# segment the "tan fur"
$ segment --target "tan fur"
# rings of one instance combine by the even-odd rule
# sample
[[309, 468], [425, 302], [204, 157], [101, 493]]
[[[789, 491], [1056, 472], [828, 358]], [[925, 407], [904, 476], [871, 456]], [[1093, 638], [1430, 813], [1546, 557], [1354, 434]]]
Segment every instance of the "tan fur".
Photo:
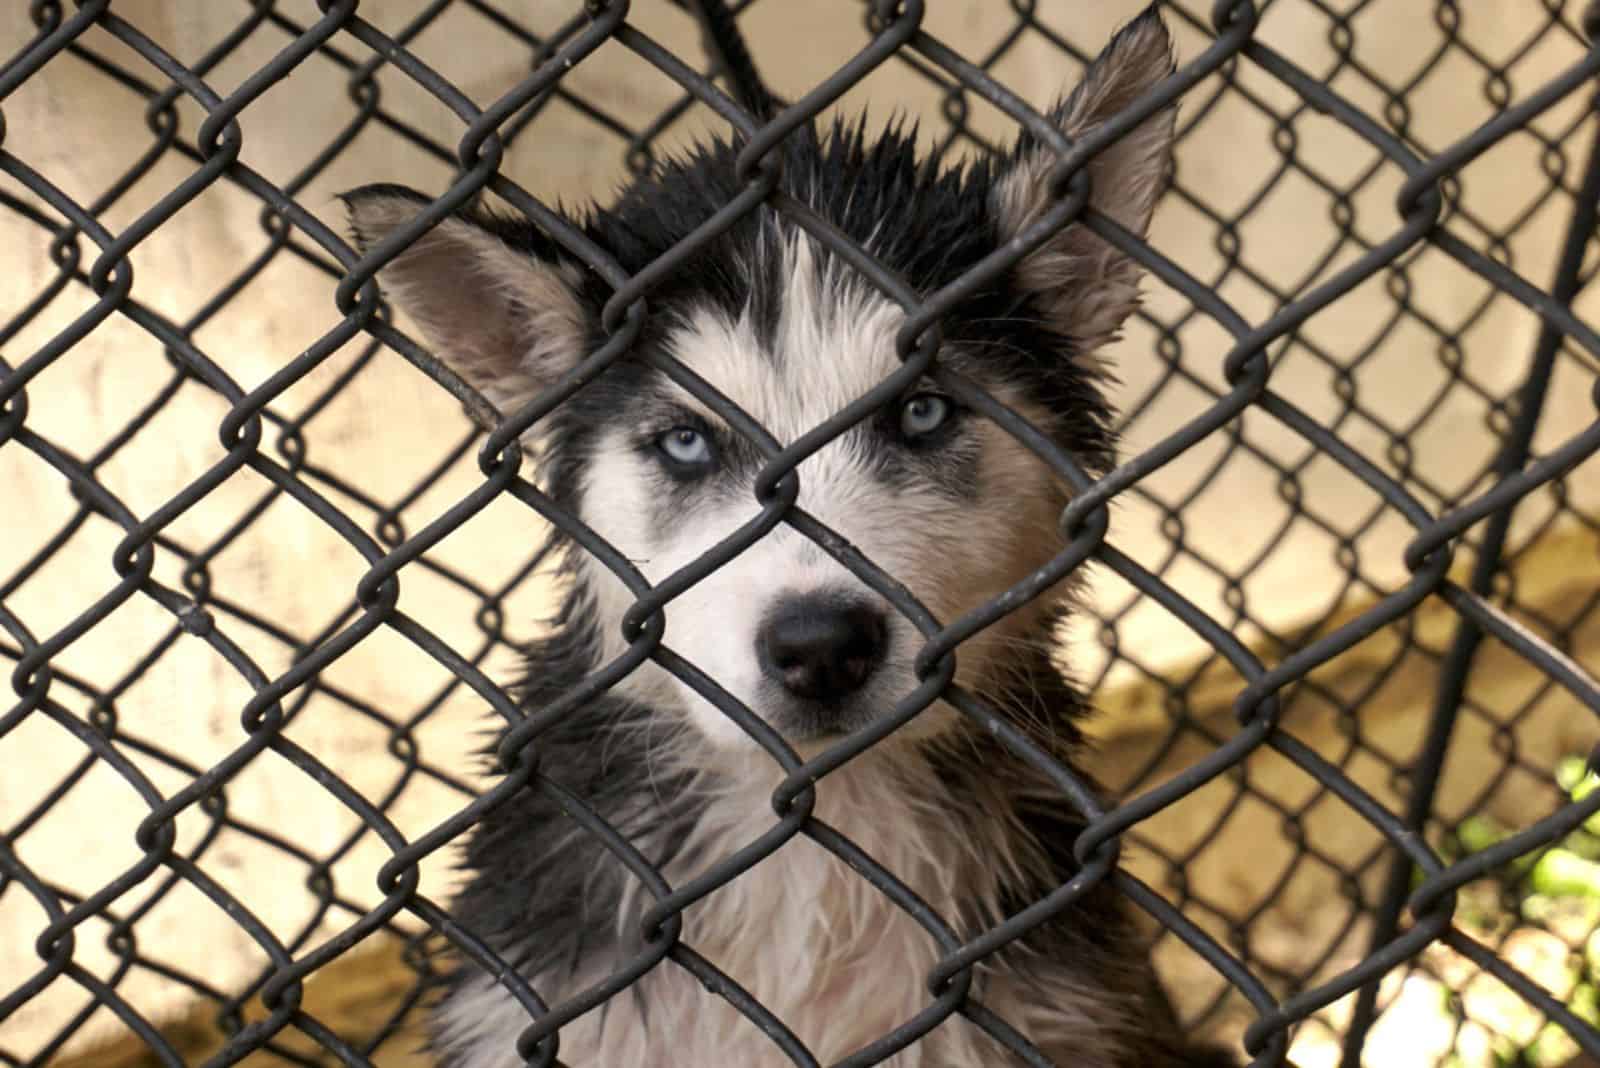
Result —
[[[1125, 318], [1137, 306], [1140, 266], [1076, 222], [1054, 235], [1019, 264], [1019, 280], [1042, 296], [1047, 309], [1088, 360], [1113, 339]], [[1134, 22], [1088, 70], [1082, 83], [1052, 114], [1062, 131], [1075, 143], [1136, 101], [1174, 70], [1170, 39], [1158, 20]], [[1143, 235], [1167, 179], [1176, 113], [1170, 106], [1155, 114], [1095, 156], [1088, 166], [1091, 189], [1090, 205], [1135, 234]], [[1050, 192], [1051, 177], [1060, 159], [1042, 146], [1024, 155], [998, 183], [996, 208], [1004, 233], [1015, 235], [1040, 218], [1056, 203]]]
[[[379, 280], [392, 302], [412, 317], [431, 349], [502, 412], [510, 412], [580, 357], [586, 323], [572, 288], [581, 280], [573, 266], [554, 266], [514, 250], [478, 226], [451, 215], [419, 238], [380, 271]], [[358, 236], [375, 240], [412, 220], [421, 210], [419, 203], [402, 197], [368, 196], [351, 203], [351, 222]]]

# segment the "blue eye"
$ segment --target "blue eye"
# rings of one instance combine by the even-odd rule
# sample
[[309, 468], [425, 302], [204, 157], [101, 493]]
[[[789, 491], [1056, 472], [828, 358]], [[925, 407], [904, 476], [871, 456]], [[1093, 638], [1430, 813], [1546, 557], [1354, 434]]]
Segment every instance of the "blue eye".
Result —
[[925, 436], [937, 430], [946, 423], [953, 413], [953, 406], [947, 398], [937, 394], [921, 393], [910, 397], [903, 405], [900, 412], [900, 428], [902, 436], [909, 440]]
[[691, 427], [680, 426], [672, 428], [657, 437], [656, 445], [673, 463], [687, 467], [704, 467], [712, 462], [711, 444], [704, 433]]

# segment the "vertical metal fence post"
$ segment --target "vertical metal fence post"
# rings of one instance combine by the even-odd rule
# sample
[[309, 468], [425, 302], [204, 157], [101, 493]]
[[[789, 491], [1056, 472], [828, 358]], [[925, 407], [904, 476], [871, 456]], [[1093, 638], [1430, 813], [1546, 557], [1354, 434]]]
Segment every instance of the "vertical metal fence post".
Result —
[[[1461, 617], [1440, 672], [1439, 685], [1423, 747], [1411, 771], [1412, 786], [1405, 815], [1408, 826], [1421, 832], [1429, 817], [1474, 659], [1484, 634], [1473, 622]], [[1527, 462], [1563, 334], [1545, 321], [1537, 339], [1528, 374], [1517, 392], [1517, 414], [1493, 468], [1497, 482], [1518, 473]], [[1591, 124], [1593, 133], [1584, 172], [1564, 238], [1564, 245], [1550, 293], [1559, 304], [1567, 306], [1582, 287], [1581, 268], [1587, 246], [1595, 231], [1600, 193], [1600, 124]], [[1373, 953], [1393, 939], [1411, 884], [1413, 864], [1404, 856], [1398, 854], [1390, 865], [1368, 949]], [[1500, 567], [1516, 503], [1491, 515], [1470, 579], [1470, 589], [1487, 597]], [[1344, 1044], [1341, 1068], [1359, 1068], [1365, 1040], [1376, 1017], [1378, 980], [1361, 987]], [[1591, 110], [1600, 115], [1599, 95], [1591, 103]], [[1592, 14], [1585, 27], [1595, 37]]]

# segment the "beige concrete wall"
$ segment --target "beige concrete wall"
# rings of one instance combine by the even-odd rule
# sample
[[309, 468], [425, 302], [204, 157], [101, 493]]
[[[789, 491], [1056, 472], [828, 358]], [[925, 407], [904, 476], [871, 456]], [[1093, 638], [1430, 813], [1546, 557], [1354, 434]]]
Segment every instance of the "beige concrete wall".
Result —
[[[468, 433], [458, 405], [397, 356], [380, 351], [307, 431], [310, 460], [384, 503], [397, 500]], [[81, 203], [93, 202], [152, 142], [139, 98], [69, 57], [55, 60], [5, 104], [5, 146]], [[300, 506], [281, 499], [209, 568], [217, 592], [301, 636], [339, 620], [366, 563]], [[124, 318], [112, 316], [31, 385], [29, 426], [79, 456], [92, 455], [166, 381], [161, 348]], [[223, 182], [192, 203], [133, 252], [136, 299], [184, 322], [264, 247], [257, 201]], [[203, 643], [184, 637], [117, 701], [123, 729], [208, 767], [244, 741], [238, 717], [250, 691]], [[195, 341], [245, 389], [256, 387], [339, 321], [326, 277], [285, 255], [195, 333]], [[132, 835], [146, 808], [115, 774], [97, 767], [16, 846], [20, 859], [56, 885], [91, 892], [138, 859]], [[1464, 363], [1475, 383], [1502, 395], [1519, 379], [1537, 327], [1533, 317], [1502, 298], [1477, 315], [1485, 284], [1431, 250], [1409, 267], [1413, 306], [1463, 337]], [[147, 515], [222, 458], [216, 431], [227, 405], [191, 383], [99, 475], [137, 515]], [[243, 162], [282, 183], [352, 120], [343, 71], [314, 60], [245, 111]], [[538, 196], [574, 203], [605, 198], [621, 179], [621, 141], [558, 102], [509, 153], [505, 170]], [[1240, 209], [1281, 164], [1259, 110], [1232, 94], [1207, 113], [1179, 152], [1182, 181], [1225, 211]], [[859, 7], [764, 0], [745, 21], [755, 52], [778, 91], [797, 95], [861, 44]], [[1239, 225], [1247, 263], [1260, 276], [1287, 286], [1331, 254], [1324, 277], [1359, 254], [1350, 241], [1330, 253], [1329, 201], [1309, 179], [1290, 174]], [[1241, 454], [1184, 509], [1187, 543], [1227, 569], [1243, 565], [1286, 517], [1271, 468]], [[1332, 538], [1301, 520], [1244, 587], [1250, 613], [1282, 634], [1336, 607], [1350, 590]], [[139, 923], [141, 951], [222, 987], [236, 984], [265, 960], [222, 910], [181, 887]], [[268, 754], [230, 784], [229, 813], [319, 854], [341, 842], [358, 821], [296, 769]], [[93, 519], [5, 603], [40, 637], [56, 632], [117, 582], [109, 560], [121, 533]], [[60, 475], [15, 445], [0, 450], [0, 576], [9, 574], [74, 515]], [[511, 87], [527, 71], [527, 56], [478, 14], [454, 9], [418, 39], [415, 50], [481, 104]], [[286, 940], [312, 916], [301, 869], [241, 834], [228, 834], [206, 858], [206, 870]], [[314, 698], [287, 733], [371, 797], [387, 792], [402, 775], [382, 729], [342, 705]], [[449, 676], [400, 637], [381, 629], [330, 668], [324, 678], [382, 709], [412, 711], [447, 684]], [[1414, 420], [1445, 378], [1430, 335], [1406, 322], [1387, 334], [1355, 376], [1361, 402], [1398, 424]], [[396, 180], [437, 191], [451, 173], [392, 133], [372, 125], [297, 198], [329, 224], [339, 222], [334, 192], [371, 180]], [[0, 825], [12, 825], [83, 757], [83, 745], [37, 715], [0, 740]], [[1156, 219], [1155, 243], [1256, 322], [1276, 310], [1262, 286], [1222, 266], [1214, 223], [1174, 196]], [[499, 501], [437, 548], [436, 558], [492, 588], [512, 578], [539, 532], [522, 506]], [[1413, 439], [1417, 469], [1451, 491], [1492, 452], [1481, 400], [1457, 387]], [[122, 676], [172, 624], [165, 612], [136, 597], [60, 655], [56, 667], [103, 685]], [[1397, 83], [1417, 73], [1439, 38], [1426, 5], [1380, 0], [1355, 21], [1363, 67]], [[1415, 139], [1432, 149], [1448, 144], [1490, 117], [1479, 69], [1452, 55], [1412, 95]], [[663, 77], [613, 43], [573, 72], [564, 85], [636, 125], [651, 119], [675, 94]], [[1496, 227], [1519, 215], [1541, 188], [1538, 140], [1519, 135], [1467, 170], [1467, 203], [1474, 217]], [[1122, 611], [1117, 640], [1149, 666], [1180, 671], [1202, 648], [1170, 615], [1102, 575], [1095, 592], [1106, 612]], [[200, 55], [242, 15], [232, 6], [146, 1], [116, 4], [117, 13], [184, 60]], [[55, 277], [45, 234], [0, 208], [0, 321], [12, 315]], [[402, 579], [401, 609], [464, 651], [479, 647], [473, 598], [439, 576], [411, 567]], [[1376, 337], [1393, 308], [1381, 275], [1311, 322], [1304, 336], [1339, 357]], [[973, 57], [983, 57], [1013, 25], [1011, 6], [970, 0], [930, 4], [929, 30]], [[1042, 34], [1025, 34], [996, 66], [1003, 81], [1037, 104], [1049, 100], [1077, 71]], [[1330, 118], [1298, 119], [1299, 159], [1333, 181], [1349, 182], [1373, 163], [1372, 153]], [[1326, 21], [1309, 2], [1274, 4], [1260, 36], [1312, 70], [1331, 64]], [[1301, 476], [1303, 497], [1324, 521], [1352, 531], [1377, 498], [1334, 464], [1317, 460]], [[258, 500], [268, 484], [242, 471], [180, 517], [169, 533], [199, 547]], [[841, 106], [935, 117], [939, 95], [901, 64], [890, 64], [849, 94]], [[423, 753], [439, 767], [462, 770], [482, 706], [458, 690], [417, 733]], [[31, 946], [43, 914], [15, 888], [0, 899], [0, 994], [39, 965]], [[1490, 57], [1504, 56], [1545, 22], [1542, 4], [1473, 5], [1464, 31]], [[1273, 387], [1324, 421], [1339, 414], [1331, 374], [1303, 350], [1290, 349], [1275, 369]], [[1507, 249], [1518, 269], [1542, 284], [1550, 272], [1567, 207], [1563, 197], [1536, 208]], [[1141, 2], [1039, 5], [1046, 23], [1090, 52]], [[1158, 506], [1129, 497], [1116, 508], [1115, 542], [1153, 568], [1169, 555]], [[1406, 527], [1388, 515], [1358, 536], [1361, 573], [1380, 588], [1402, 580]], [[1564, 358], [1541, 445], [1550, 446], [1594, 419], [1585, 370]], [[1173, 383], [1128, 428], [1130, 447], [1147, 446], [1210, 403], [1194, 385]], [[1395, 230], [1399, 171], [1385, 166], [1352, 197], [1359, 239], [1376, 243]], [[407, 782], [390, 814], [403, 833], [417, 835], [462, 804], [459, 795], [421, 776]], [[6, 1024], [5, 1047], [25, 1052], [84, 997], [61, 981]], [[100, 217], [117, 233], [194, 169], [171, 152]], [[1117, 355], [1126, 405], [1145, 395], [1164, 373], [1152, 327], [1135, 323]], [[459, 123], [402, 78], [383, 76], [384, 105], [447, 145], [459, 138]], [[74, 286], [5, 346], [16, 364], [93, 303], [93, 294]], [[1220, 437], [1193, 450], [1146, 483], [1154, 497], [1174, 503], [1189, 494], [1226, 445]], [[1187, 369], [1215, 389], [1228, 339], [1198, 318], [1179, 329]], [[340, 893], [367, 904], [387, 851], [368, 836], [336, 869]], [[1577, 44], [1556, 34], [1516, 66], [1513, 93], [1522, 96], [1580, 55]], [[470, 456], [404, 513], [414, 533], [477, 483]], [[228, 91], [285, 44], [270, 28], [255, 35], [207, 78]], [[677, 51], [694, 49], [692, 26], [660, 0], [640, 0], [634, 21]], [[155, 1018], [181, 1009], [185, 991], [139, 970], [120, 989]], [[1169, 569], [1171, 582], [1225, 620], [1222, 584], [1190, 557]], [[274, 409], [296, 414], [358, 356], [352, 346], [286, 392]], [[1243, 420], [1247, 438], [1280, 462], [1300, 458], [1308, 446], [1255, 412]], [[232, 621], [225, 629], [269, 675], [289, 667], [286, 650], [269, 636]], [[525, 635], [549, 594], [538, 581], [521, 584], [506, 603], [511, 632]], [[74, 959], [95, 972], [111, 966], [102, 924], [83, 927]], [[1073, 633], [1073, 662], [1093, 678], [1106, 658], [1093, 626]], [[1240, 80], [1271, 107], [1289, 108], [1293, 94], [1246, 62]], [[1356, 418], [1340, 427], [1349, 442], [1382, 462], [1387, 439]], [[1374, 111], [1385, 101], [1356, 71], [1344, 70], [1332, 86]], [[540, 0], [522, 7], [535, 30], [558, 26], [577, 5]], [[391, 32], [423, 5], [387, 0], [362, 12]], [[1106, 683], [1123, 708], [1149, 697], [1125, 664]], [[0, 9], [0, 47], [31, 36], [21, 4]], [[155, 80], [154, 72], [99, 30], [84, 42]], [[135, 753], [158, 790], [175, 792], [187, 776]], [[1592, 468], [1570, 480], [1570, 498], [1593, 511], [1600, 494]], [[1218, 887], [1242, 877], [1226, 848], [1202, 865]], [[1162, 286], [1150, 287], [1150, 308], [1169, 322], [1185, 303]], [[178, 821], [180, 850], [198, 841], [208, 822], [192, 810]], [[975, 102], [973, 124], [986, 136], [1005, 137], [1002, 117]], [[425, 866], [425, 891], [443, 897], [451, 881], [439, 857]], [[1575, 98], [1539, 122], [1545, 131], [1565, 130], [1583, 102]], [[1307, 737], [1334, 745], [1338, 725], [1308, 716]], [[706, 122], [695, 112], [665, 138], [680, 145]], [[80, 715], [88, 703], [60, 682], [51, 695]], [[1182, 55], [1197, 55], [1205, 38], [1180, 23]], [[316, 9], [297, 0], [278, 9], [306, 22]], [[370, 530], [371, 511], [330, 490]], [[183, 101], [184, 130], [191, 136], [201, 111]], [[179, 570], [165, 559], [156, 577], [177, 586]], [[514, 666], [502, 656], [485, 667], [504, 680]], [[1172, 817], [1205, 822], [1206, 801]], [[364, 60], [366, 49], [346, 36], [339, 47]], [[1211, 82], [1184, 107], [1195, 117]], [[35, 203], [11, 178], [0, 188]], [[1583, 147], [1567, 145], [1570, 175]], [[1527, 509], [1529, 530], [1547, 505]], [[1451, 225], [1476, 241], [1471, 221]]]

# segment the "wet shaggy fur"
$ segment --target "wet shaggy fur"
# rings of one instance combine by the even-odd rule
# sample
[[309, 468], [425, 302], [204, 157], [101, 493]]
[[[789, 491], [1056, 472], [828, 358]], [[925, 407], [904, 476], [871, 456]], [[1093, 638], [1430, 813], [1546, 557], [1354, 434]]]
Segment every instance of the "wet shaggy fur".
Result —
[[[650, 314], [633, 356], [611, 366], [530, 430], [546, 491], [611, 542], [650, 583], [660, 583], [753, 518], [762, 451], [642, 356], [671, 356], [720, 391], [787, 445], [894, 372], [901, 310], [790, 221], [762, 209], [696, 252], [648, 294]], [[946, 622], [986, 602], [1042, 567], [1061, 546], [1054, 524], [1068, 492], [1047, 463], [927, 381], [801, 463], [799, 506], [860, 549]], [[1071, 849], [1085, 823], [1055, 784], [942, 701], [817, 783], [814, 817], [870, 854], [966, 940], [1051, 894], [1080, 871]], [[920, 633], [834, 558], [783, 524], [667, 605], [666, 644], [809, 756], [878, 719], [914, 688]], [[686, 910], [681, 940], [770, 1010], [825, 1065], [862, 1051], [931, 1006], [926, 975], [946, 953], [924, 927], [831, 852], [803, 834]], [[539, 768], [625, 836], [676, 887], [770, 832], [780, 768], [723, 712], [675, 675], [648, 661], [600, 697], [558, 719], [533, 743]], [[384, 266], [379, 280], [438, 354], [503, 410], [515, 410], [595, 349], [608, 287], [536, 227], [473, 207], [438, 224]], [[869, 133], [865, 123], [801, 130], [781, 144], [783, 191], [825, 217], [923, 295], [952, 283], [1046, 212], [1053, 155], [1024, 137], [1007, 159], [946, 168], [917, 158], [912, 130]], [[1114, 445], [1099, 353], [1137, 303], [1137, 266], [1076, 224], [967, 297], [944, 322], [940, 364], [978, 383], [1095, 472], [1111, 466]], [[581, 994], [645, 952], [640, 923], [655, 897], [549, 794], [530, 788], [485, 815], [464, 846], [465, 880], [451, 913], [554, 1005]], [[1104, 884], [976, 965], [970, 996], [1064, 1068], [1204, 1068], [1233, 1062], [1185, 1042], [1155, 981], [1124, 902]], [[562, 1062], [611, 1068], [762, 1068], [792, 1063], [762, 1030], [676, 963], [665, 961], [559, 1032]], [[1051, 631], [1072, 598], [1065, 582], [962, 644], [955, 681], [1065, 764], [1074, 761], [1085, 702], [1051, 662]], [[732, 146], [713, 142], [665, 165], [577, 224], [630, 274], [672, 249], [739, 192]], [[591, 556], [563, 542], [568, 593], [546, 636], [529, 647], [521, 702], [536, 714], [624, 651], [620, 625], [634, 595]], [[760, 655], [775, 614], [800, 598], [880, 619], [881, 647], [855, 689], [824, 699], [797, 690]], [[432, 1016], [433, 1043], [445, 1068], [512, 1068], [529, 1015], [494, 977], [463, 961]], [[1172, 71], [1170, 40], [1152, 13], [1125, 27], [1052, 115], [1070, 137], [1083, 136]], [[1093, 207], [1143, 233], [1168, 170], [1173, 116], [1152, 116], [1092, 164]], [[882, 1062], [894, 1068], [968, 1068], [1025, 1064], [966, 1016], [954, 1015]], [[371, 186], [347, 195], [354, 235], [365, 250], [414, 217], [429, 200], [399, 186]], [[683, 462], [665, 447], [670, 436], [704, 451]], [[930, 398], [941, 418], [916, 425]]]

